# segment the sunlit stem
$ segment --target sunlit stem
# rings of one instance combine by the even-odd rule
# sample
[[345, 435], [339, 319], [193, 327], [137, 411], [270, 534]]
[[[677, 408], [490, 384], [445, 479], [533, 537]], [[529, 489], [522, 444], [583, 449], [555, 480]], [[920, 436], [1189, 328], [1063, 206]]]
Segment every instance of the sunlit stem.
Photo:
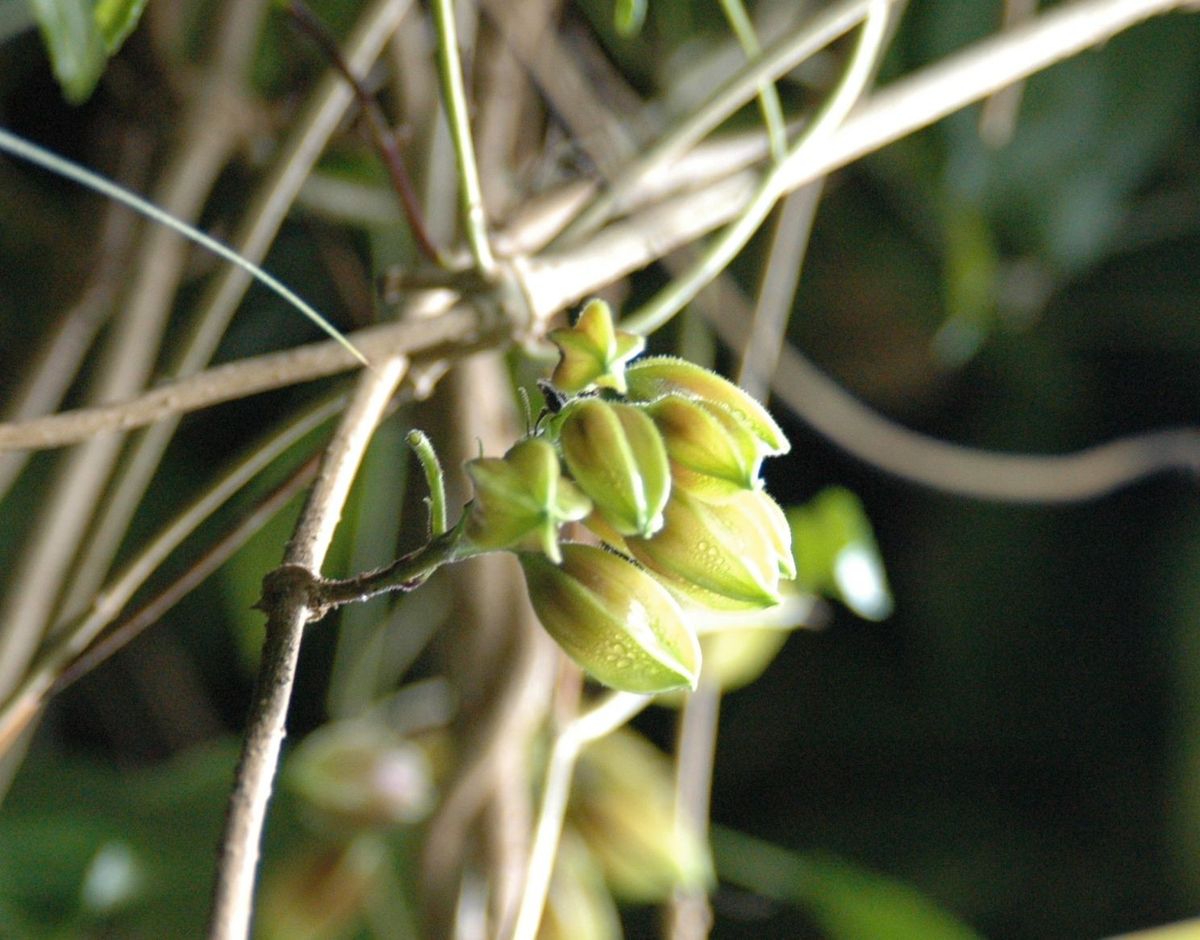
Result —
[[413, 429], [406, 437], [407, 443], [413, 450], [421, 464], [429, 491], [428, 501], [430, 534], [435, 538], [444, 534], [447, 530], [446, 501], [443, 471], [435, 451], [427, 436], [419, 430]]
[[370, 364], [362, 353], [322, 315], [283, 283], [224, 244], [191, 225], [174, 217], [147, 200], [97, 173], [51, 152], [0, 127], [0, 149], [122, 204], [155, 222], [167, 227], [245, 271], [315, 323], [365, 365]]
[[743, 214], [723, 231], [692, 266], [639, 310], [622, 321], [621, 329], [647, 335], [662, 326], [694, 299], [696, 295], [728, 266], [761, 225], [778, 200], [786, 193], [788, 180], [823, 141], [841, 122], [862, 92], [874, 69], [886, 38], [889, 5], [887, 0], [872, 0], [852, 58], [837, 87], [789, 150], [787, 156], [767, 173]]
[[546, 899], [563, 824], [574, 767], [580, 752], [586, 744], [608, 735], [628, 722], [652, 701], [652, 697], [625, 692], [613, 692], [597, 705], [574, 719], [560, 733], [554, 743], [547, 768], [535, 832], [512, 940], [534, 940], [537, 935]]
[[439, 68], [443, 97], [456, 156], [459, 181], [459, 194], [463, 228], [477, 269], [487, 275], [495, 269], [495, 260], [488, 240], [482, 194], [470, 127], [468, 106], [463, 85], [452, 0], [434, 0], [433, 9], [439, 40]]

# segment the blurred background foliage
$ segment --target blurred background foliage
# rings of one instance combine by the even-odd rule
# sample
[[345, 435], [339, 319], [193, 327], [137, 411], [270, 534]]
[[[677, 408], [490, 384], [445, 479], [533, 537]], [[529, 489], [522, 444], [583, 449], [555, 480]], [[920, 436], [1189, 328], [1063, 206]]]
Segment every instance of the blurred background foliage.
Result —
[[[858, 493], [873, 524], [896, 604], [888, 620], [869, 623], [837, 604], [827, 630], [798, 632], [757, 682], [730, 695], [723, 711], [714, 790], [717, 937], [1097, 937], [1186, 916], [1200, 909], [1200, 531], [1195, 479], [1157, 479], [1081, 507], [992, 506], [910, 486], [855, 462], [782, 410], [794, 453], [770, 468], [769, 486], [784, 505], [804, 503], [830, 484]], [[975, 107], [859, 162], [829, 180], [797, 298], [789, 338], [843, 384], [899, 422], [949, 440], [1012, 452], [1064, 452], [1138, 430], [1194, 423], [1200, 418], [1200, 17], [1173, 15], [1143, 25], [1028, 82], [1011, 141], [988, 142]], [[0, 810], [0, 935], [18, 937], [194, 936], [204, 916], [216, 840], [262, 625], [251, 605], [262, 573], [277, 563], [292, 519], [286, 512], [148, 633], [54, 701]], [[269, 822], [263, 931], [301, 937], [288, 917], [314, 883], [338, 887], [311, 936], [403, 936], [411, 918], [405, 870], [413, 832], [319, 825], [286, 784]], [[4, 159], [0, 173], [0, 393], [12, 392], [30, 350], [90, 264], [99, 199]], [[440, 707], [433, 679], [402, 703], [387, 698], [401, 677], [422, 678], [421, 637], [396, 625], [435, 624], [446, 603], [435, 582], [385, 617], [385, 605], [363, 605], [309, 631], [288, 740], [293, 749], [331, 718], [426, 712], [433, 725]], [[105, 170], [170, 125], [170, 108], [154, 109], [140, 89], [162, 79], [136, 31], [85, 105], [65, 104], [35, 32], [13, 27], [0, 46], [0, 124]], [[570, 29], [590, 34], [641, 92], [689, 101], [695, 92], [674, 87], [682, 62], [729, 37], [712, 0], [654, 0], [638, 33], [619, 37], [608, 0], [589, 0], [565, 14]], [[384, 228], [349, 230], [314, 213], [297, 212], [266, 265], [347, 326], [378, 259], [398, 250]], [[355, 571], [394, 557], [398, 518], [420, 507], [405, 491], [403, 431], [417, 418], [403, 409], [376, 440], [328, 570]], [[325, 390], [326, 384], [213, 408], [189, 419], [168, 455], [164, 507], [192, 493], [290, 404]], [[880, 80], [885, 82], [995, 29], [999, 3], [912, 0]], [[276, 20], [258, 61], [265, 138], [284, 125], [320, 62]], [[229, 360], [309, 338], [308, 326], [269, 297], [252, 291], [220, 355]], [[0, 560], [7, 567], [41, 484], [35, 471], [1, 505]], [[219, 233], [245, 195], [257, 161], [251, 151], [222, 180], [204, 223]], [[354, 135], [345, 135], [325, 166], [369, 185], [380, 179]], [[657, 710], [640, 727], [667, 747], [672, 713]], [[313, 4], [338, 29], [350, 19], [355, 3]], [[780, 89], [791, 105], [810, 98], [807, 73]], [[653, 913], [628, 914], [629, 936], [653, 935]], [[751, 251], [734, 272], [752, 289], [758, 261]], [[136, 523], [144, 534], [166, 520], [146, 513]], [[196, 257], [198, 280], [212, 265]]]

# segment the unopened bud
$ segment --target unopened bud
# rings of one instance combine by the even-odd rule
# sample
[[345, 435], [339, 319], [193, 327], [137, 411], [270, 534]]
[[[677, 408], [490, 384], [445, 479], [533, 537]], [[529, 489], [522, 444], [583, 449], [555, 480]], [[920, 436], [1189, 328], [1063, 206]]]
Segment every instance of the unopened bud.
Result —
[[670, 493], [670, 469], [664, 443], [650, 418], [638, 408], [628, 404], [612, 403], [596, 398], [583, 398], [571, 402], [560, 415], [559, 439], [565, 461], [572, 477], [612, 528], [622, 535], [651, 535], [662, 527], [662, 512]]
[[713, 372], [682, 359], [665, 356], [645, 358], [631, 366], [625, 372], [630, 399], [648, 401], [673, 393], [695, 397], [724, 407], [745, 424], [765, 446], [767, 455], [788, 453], [790, 446], [785, 435], [765, 408], [741, 388]]
[[700, 665], [699, 645], [674, 599], [655, 579], [624, 558], [598, 547], [573, 543], [562, 544], [562, 565], [554, 565], [541, 554], [520, 554], [529, 594], [535, 612], [547, 632], [581, 668], [605, 685], [624, 691], [654, 693], [682, 687], [694, 688]]
[[290, 757], [285, 770], [289, 788], [303, 799], [310, 818], [319, 823], [323, 829], [338, 832], [379, 828], [415, 823], [423, 819], [432, 806], [434, 798], [431, 767], [422, 748], [380, 725], [359, 720], [329, 723], [309, 734]]
[[746, 491], [734, 500], [721, 504], [707, 503], [681, 491], [675, 491], [665, 511], [665, 525], [653, 538], [626, 538], [624, 544], [633, 557], [658, 576], [677, 593], [710, 608], [726, 610], [769, 607], [782, 600], [778, 590], [782, 558], [775, 535], [763, 523], [764, 509], [742, 498], [764, 496], [760, 491]]
[[589, 745], [581, 754], [568, 815], [585, 839], [592, 854], [600, 862], [611, 890], [620, 899], [641, 904], [666, 901], [676, 889], [691, 890], [703, 887], [711, 878], [711, 865], [706, 848], [695, 831], [678, 825], [675, 813], [675, 783], [671, 762], [654, 745], [632, 730], [621, 729]]
[[558, 530], [563, 523], [583, 519], [591, 510], [591, 502], [568, 480], [563, 477], [558, 456], [552, 445], [540, 438], [531, 438], [514, 445], [503, 458], [481, 458], [467, 462], [466, 469], [473, 482], [476, 495], [467, 520], [467, 536], [474, 545], [486, 550], [540, 550], [553, 561], [559, 561]]
[[678, 394], [668, 394], [644, 406], [662, 435], [670, 459], [673, 484], [701, 498], [719, 501], [731, 497], [738, 492], [759, 487], [759, 470], [766, 447], [744, 422], [722, 405]]

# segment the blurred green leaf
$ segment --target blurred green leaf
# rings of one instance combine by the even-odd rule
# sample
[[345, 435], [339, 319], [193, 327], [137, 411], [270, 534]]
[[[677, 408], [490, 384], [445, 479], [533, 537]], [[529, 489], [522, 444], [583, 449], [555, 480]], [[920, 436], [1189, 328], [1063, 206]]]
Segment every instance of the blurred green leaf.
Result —
[[617, 0], [614, 19], [615, 28], [618, 34], [623, 37], [635, 36], [640, 32], [646, 16], [646, 0]]
[[[160, 768], [130, 772], [78, 758], [34, 757], [27, 761], [7, 798], [0, 820], [0, 925], [4, 936], [52, 937], [85, 935], [89, 927], [103, 924], [120, 935], [157, 936], [196, 936], [206, 914], [213, 863], [207, 847], [215, 846], [238, 745], [232, 739], [188, 753]], [[8, 932], [8, 924], [20, 924], [20, 931]]]
[[978, 940], [979, 934], [908, 885], [839, 858], [818, 853], [796, 853], [726, 828], [716, 827], [712, 836], [718, 874], [722, 879], [761, 895], [802, 906], [830, 940]]
[[37, 20], [53, 70], [66, 98], [74, 104], [80, 104], [90, 96], [107, 62], [105, 42], [94, 14], [90, 0], [28, 0]]
[[807, 504], [787, 509], [787, 516], [792, 532], [793, 553], [797, 570], [796, 584], [803, 590], [835, 597], [861, 617], [873, 620], [885, 619], [891, 612], [893, 603], [884, 568], [869, 520], [859, 498], [844, 488], [832, 487], [823, 490]]
[[95, 20], [99, 28], [109, 55], [115, 54], [138, 23], [147, 0], [99, 0], [95, 7], [94, 14]]

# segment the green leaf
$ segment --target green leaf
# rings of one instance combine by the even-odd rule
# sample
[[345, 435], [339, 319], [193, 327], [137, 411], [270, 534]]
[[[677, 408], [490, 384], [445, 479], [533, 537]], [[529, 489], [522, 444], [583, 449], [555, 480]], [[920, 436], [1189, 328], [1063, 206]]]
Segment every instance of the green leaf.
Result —
[[37, 20], [54, 73], [66, 98], [74, 104], [83, 103], [90, 96], [107, 62], [105, 43], [93, 12], [90, 0], [28, 0]]
[[614, 22], [616, 32], [622, 37], [626, 38], [636, 36], [640, 31], [644, 23], [647, 6], [645, 0], [617, 0], [615, 9]]
[[94, 9], [94, 17], [102, 36], [109, 55], [115, 54], [138, 23], [146, 4], [146, 0], [99, 0]]
[[[78, 758], [38, 755], [25, 762], [8, 795], [0, 822], [0, 932], [5, 936], [43, 937], [88, 936], [195, 936], [206, 919], [212, 870], [209, 853], [197, 848], [216, 844], [238, 744], [228, 738], [176, 758], [165, 766], [143, 770], [117, 770], [109, 765]], [[20, 934], [5, 929], [10, 922], [24, 928]]]
[[823, 490], [807, 504], [789, 509], [786, 514], [792, 531], [792, 548], [796, 566], [796, 582], [800, 589], [835, 597], [864, 619], [882, 620], [891, 613], [893, 602], [882, 561], [869, 520], [859, 499], [847, 489], [833, 487]]
[[724, 880], [767, 897], [799, 905], [815, 920], [827, 940], [979, 940], [980, 935], [909, 885], [836, 857], [820, 853], [796, 853], [732, 830], [716, 827], [712, 835], [718, 875]]

